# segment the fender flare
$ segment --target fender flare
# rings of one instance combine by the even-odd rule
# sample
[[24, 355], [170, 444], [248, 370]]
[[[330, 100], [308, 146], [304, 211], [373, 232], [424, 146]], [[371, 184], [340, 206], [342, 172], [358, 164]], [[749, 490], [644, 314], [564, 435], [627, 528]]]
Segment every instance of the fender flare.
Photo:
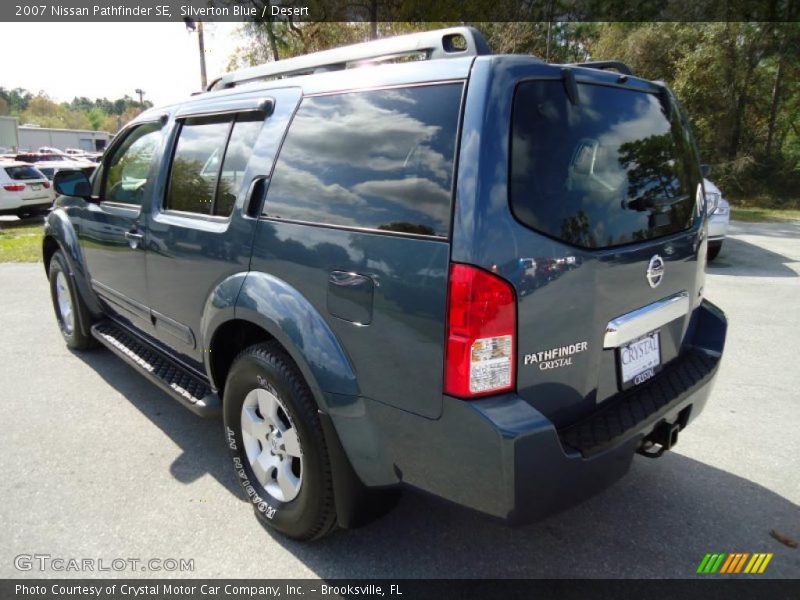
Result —
[[[241, 272], [230, 276], [221, 282], [210, 295], [206, 303], [201, 324], [201, 336], [204, 344], [209, 344], [218, 328], [233, 319], [249, 322], [261, 328], [281, 344], [297, 365], [310, 387], [322, 410], [328, 411], [327, 394], [358, 396], [360, 392], [352, 363], [335, 334], [314, 306], [297, 290], [284, 281], [266, 273], [256, 272]], [[207, 372], [214, 385], [219, 388], [219, 382], [214, 381], [210, 363], [210, 355], [206, 351], [204, 359]]]
[[[99, 317], [103, 311], [98, 299], [91, 287], [91, 278], [84, 262], [81, 248], [74, 227], [65, 211], [61, 208], [57, 208], [49, 213], [45, 221], [42, 244], [43, 258], [45, 246], [49, 240], [54, 240], [65, 258], [69, 268], [72, 279], [81, 298], [93, 317]], [[80, 319], [80, 329], [86, 335], [90, 335], [90, 324]], [[45, 264], [45, 275], [49, 275]]]

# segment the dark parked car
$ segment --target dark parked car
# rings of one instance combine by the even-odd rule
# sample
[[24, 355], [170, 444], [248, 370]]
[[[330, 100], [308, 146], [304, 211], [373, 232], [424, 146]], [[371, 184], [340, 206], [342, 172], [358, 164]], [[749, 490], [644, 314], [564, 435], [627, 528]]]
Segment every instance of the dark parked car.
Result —
[[[54, 183], [61, 196], [46, 222], [43, 252], [58, 322], [68, 346], [81, 351], [101, 342], [199, 416], [223, 415], [232, 468], [261, 520], [291, 537], [307, 539], [365, 522], [390, 506], [398, 488], [408, 484], [517, 524], [568, 506], [607, 486], [626, 472], [635, 454], [659, 457], [705, 407], [723, 350], [727, 325], [723, 312], [703, 298], [707, 219], [701, 174], [686, 119], [665, 86], [638, 78], [619, 63], [551, 65], [529, 56], [491, 56], [480, 33], [465, 27], [376, 41], [232, 72], [184, 103], [147, 111], [117, 134], [90, 182], [81, 172], [58, 172]], [[365, 62], [408, 54], [430, 59], [359, 68]]]

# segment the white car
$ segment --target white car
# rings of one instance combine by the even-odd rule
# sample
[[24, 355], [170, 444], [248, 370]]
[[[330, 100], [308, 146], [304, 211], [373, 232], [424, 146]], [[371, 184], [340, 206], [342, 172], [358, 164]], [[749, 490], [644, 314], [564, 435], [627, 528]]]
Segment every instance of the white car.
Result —
[[708, 261], [714, 260], [721, 250], [728, 229], [730, 217], [730, 206], [728, 202], [722, 195], [721, 191], [714, 183], [707, 179], [704, 179], [704, 185], [706, 196], [708, 197], [710, 206], [717, 206], [710, 215], [709, 224], [708, 252], [707, 257]]
[[21, 217], [37, 213], [46, 212], [52, 206], [55, 196], [53, 188], [48, 178], [32, 165], [27, 163], [16, 161], [0, 162], [0, 215], [7, 214], [15, 214]]
[[57, 172], [63, 170], [81, 170], [90, 178], [97, 165], [94, 163], [70, 161], [44, 161], [42, 162], [32, 163], [36, 168], [50, 180], [52, 181]]

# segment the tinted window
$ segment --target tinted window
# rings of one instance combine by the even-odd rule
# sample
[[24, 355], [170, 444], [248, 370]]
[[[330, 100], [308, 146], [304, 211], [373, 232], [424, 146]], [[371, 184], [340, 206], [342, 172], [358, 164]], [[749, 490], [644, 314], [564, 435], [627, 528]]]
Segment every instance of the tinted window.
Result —
[[6, 167], [5, 171], [10, 178], [16, 180], [40, 180], [46, 178], [41, 171], [32, 166], [23, 165], [23, 166]]
[[230, 128], [230, 118], [222, 121], [192, 120], [185, 121], [181, 128], [171, 168], [169, 188], [165, 205], [167, 209], [213, 215], [213, 204], [219, 171], [219, 161], [224, 152], [225, 144]]
[[445, 85], [361, 92], [306, 98], [295, 116], [276, 165], [264, 210], [267, 217], [430, 235], [447, 236], [449, 231], [452, 174], [462, 84]]
[[108, 162], [106, 168], [108, 173], [105, 188], [104, 200], [109, 201], [141, 205], [143, 197], [143, 191], [146, 187], [153, 159], [161, 139], [161, 123], [149, 123], [137, 127], [127, 135]]
[[227, 216], [231, 214], [237, 195], [242, 187], [244, 174], [259, 132], [263, 124], [263, 120], [243, 120], [240, 116], [235, 123], [225, 152], [216, 200], [214, 204], [214, 214]]
[[676, 117], [670, 122], [660, 97], [653, 94], [596, 85], [579, 84], [579, 104], [570, 103], [562, 81], [533, 81], [520, 84], [513, 102], [510, 195], [513, 212], [524, 224], [572, 244], [587, 247], [607, 247], [658, 237], [686, 229], [692, 221], [699, 174], [686, 135]]

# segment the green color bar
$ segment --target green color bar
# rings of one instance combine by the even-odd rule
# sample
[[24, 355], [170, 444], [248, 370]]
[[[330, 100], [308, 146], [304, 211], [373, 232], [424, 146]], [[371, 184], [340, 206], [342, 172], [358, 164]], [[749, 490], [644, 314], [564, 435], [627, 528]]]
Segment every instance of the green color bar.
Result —
[[716, 573], [726, 556], [726, 553], [721, 553], [716, 561], [710, 571], [711, 574]]
[[705, 568], [711, 557], [711, 553], [707, 553], [704, 557], [702, 561], [697, 569], [696, 573], [703, 573]]

